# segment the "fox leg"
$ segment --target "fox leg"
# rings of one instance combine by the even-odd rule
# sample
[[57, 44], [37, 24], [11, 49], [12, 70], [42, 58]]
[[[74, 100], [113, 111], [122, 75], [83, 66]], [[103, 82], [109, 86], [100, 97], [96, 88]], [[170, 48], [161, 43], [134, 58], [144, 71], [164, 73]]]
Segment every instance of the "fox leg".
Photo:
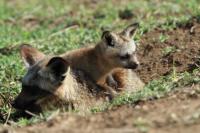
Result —
[[115, 89], [116, 91], [118, 87], [118, 83], [114, 78], [112, 74], [110, 74], [106, 77], [106, 81], [107, 85]]
[[117, 95], [117, 92], [111, 87], [106, 84], [102, 84], [104, 85], [99, 85], [104, 89], [105, 89], [106, 92], [105, 92], [108, 96], [111, 101], [114, 97], [118, 96]]
[[110, 87], [111, 87], [116, 91], [122, 91], [124, 86], [123, 82], [124, 80], [119, 76], [121, 75], [114, 75], [117, 73], [113, 73], [109, 74], [106, 78], [106, 84]]

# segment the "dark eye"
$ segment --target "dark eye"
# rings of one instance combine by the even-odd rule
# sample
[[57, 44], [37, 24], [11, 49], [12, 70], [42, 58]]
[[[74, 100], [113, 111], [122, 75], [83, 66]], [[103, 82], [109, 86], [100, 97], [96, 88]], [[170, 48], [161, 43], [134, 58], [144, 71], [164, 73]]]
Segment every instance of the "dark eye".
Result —
[[131, 55], [127, 53], [128, 54], [122, 55], [120, 57], [121, 60], [125, 60], [129, 59]]

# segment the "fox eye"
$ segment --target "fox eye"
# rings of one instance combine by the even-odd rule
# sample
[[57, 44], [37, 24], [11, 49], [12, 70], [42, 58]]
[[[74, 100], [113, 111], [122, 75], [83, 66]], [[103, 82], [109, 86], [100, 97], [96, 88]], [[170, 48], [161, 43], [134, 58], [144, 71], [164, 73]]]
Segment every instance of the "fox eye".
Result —
[[127, 54], [120, 56], [121, 61], [122, 60], [126, 60], [129, 59], [131, 55], [127, 53]]

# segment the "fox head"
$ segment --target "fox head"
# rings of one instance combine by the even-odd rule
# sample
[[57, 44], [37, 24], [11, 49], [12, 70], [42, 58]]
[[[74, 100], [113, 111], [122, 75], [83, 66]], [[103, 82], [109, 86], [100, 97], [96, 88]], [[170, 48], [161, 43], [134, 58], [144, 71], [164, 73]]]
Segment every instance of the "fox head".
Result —
[[124, 29], [124, 30], [119, 33], [115, 33], [111, 31], [104, 31], [102, 35], [102, 40], [100, 44], [99, 44], [97, 48], [100, 49], [102, 57], [106, 61], [108, 62], [105, 62], [111, 65], [111, 66], [118, 67], [126, 68], [131, 69], [136, 69], [139, 64], [139, 63], [136, 56], [136, 45], [132, 37], [136, 30], [138, 26], [138, 24], [136, 23], [131, 25], [130, 25]]
[[41, 52], [34, 48], [29, 45], [23, 44], [25, 45], [21, 45], [20, 49], [21, 57], [25, 64], [27, 69], [27, 73], [25, 75], [22, 80], [22, 89], [20, 93], [15, 99], [12, 104], [14, 108], [21, 110], [24, 110], [36, 107], [38, 101], [53, 94], [56, 90], [58, 88], [62, 85], [63, 80], [65, 79], [66, 73], [68, 70], [68, 64], [63, 58], [59, 57], [51, 57], [47, 56]]

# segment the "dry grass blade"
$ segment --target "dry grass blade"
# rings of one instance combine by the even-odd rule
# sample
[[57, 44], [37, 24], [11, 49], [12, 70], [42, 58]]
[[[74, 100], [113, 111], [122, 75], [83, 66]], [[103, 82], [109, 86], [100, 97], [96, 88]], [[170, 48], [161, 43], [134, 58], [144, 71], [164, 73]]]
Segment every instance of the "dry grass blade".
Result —
[[8, 122], [10, 117], [11, 111], [13, 109], [10, 108], [8, 112], [8, 114], [6, 118], [6, 120], [4, 124], [5, 125], [7, 125]]
[[34, 117], [40, 117], [38, 115], [34, 113], [27, 110], [25, 110], [25, 114], [26, 113]]

